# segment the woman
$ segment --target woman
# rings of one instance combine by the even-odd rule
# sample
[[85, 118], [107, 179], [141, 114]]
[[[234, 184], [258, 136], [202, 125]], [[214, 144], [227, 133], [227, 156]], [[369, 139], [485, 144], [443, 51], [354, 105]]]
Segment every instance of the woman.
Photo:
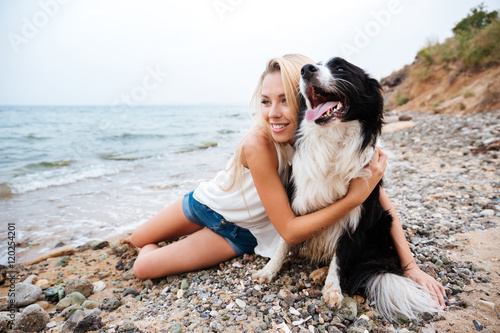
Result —
[[[127, 241], [141, 249], [134, 265], [134, 274], [140, 279], [155, 278], [209, 267], [247, 253], [253, 252], [268, 257], [272, 256], [280, 236], [289, 243], [296, 244], [312, 237], [339, 220], [353, 208], [363, 203], [381, 178], [386, 166], [386, 155], [377, 148], [369, 166], [372, 176], [368, 179], [355, 179], [351, 182], [349, 192], [344, 198], [321, 210], [304, 216], [296, 216], [291, 209], [285, 189], [288, 173], [288, 166], [292, 157], [294, 135], [298, 125], [299, 103], [297, 98], [301, 66], [315, 61], [302, 55], [293, 54], [269, 60], [252, 99], [256, 108], [255, 122], [240, 143], [227, 168], [218, 173], [214, 179], [200, 184], [195, 190], [166, 208], [144, 224], [138, 227]], [[419, 269], [414, 260], [394, 209], [386, 194], [382, 190], [381, 199], [382, 206], [390, 211], [395, 220], [391, 233], [403, 266], [409, 265], [406, 275], [439, 296], [440, 305], [444, 305], [444, 289], [439, 283]], [[160, 248], [158, 242], [177, 238], [184, 235], [188, 237]]]

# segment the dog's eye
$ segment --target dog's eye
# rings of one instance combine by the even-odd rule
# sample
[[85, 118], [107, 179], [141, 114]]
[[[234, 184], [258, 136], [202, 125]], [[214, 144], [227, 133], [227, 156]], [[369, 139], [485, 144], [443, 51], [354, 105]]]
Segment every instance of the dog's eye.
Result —
[[344, 71], [346, 70], [342, 67], [337, 67], [336, 71]]

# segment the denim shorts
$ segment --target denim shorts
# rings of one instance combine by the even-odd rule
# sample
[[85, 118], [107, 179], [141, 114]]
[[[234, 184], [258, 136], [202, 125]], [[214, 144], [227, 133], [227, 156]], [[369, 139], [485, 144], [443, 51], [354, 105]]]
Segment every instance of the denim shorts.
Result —
[[249, 230], [238, 226], [228, 221], [222, 216], [207, 206], [194, 199], [192, 191], [184, 196], [182, 204], [183, 212], [187, 219], [196, 224], [208, 228], [217, 234], [225, 238], [229, 242], [238, 257], [246, 253], [252, 253], [257, 244], [257, 240]]

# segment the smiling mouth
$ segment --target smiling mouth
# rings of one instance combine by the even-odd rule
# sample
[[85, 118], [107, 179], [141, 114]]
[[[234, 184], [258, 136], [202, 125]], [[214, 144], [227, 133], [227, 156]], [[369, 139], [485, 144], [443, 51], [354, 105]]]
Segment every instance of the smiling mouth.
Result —
[[287, 124], [271, 124], [271, 127], [274, 132], [278, 132], [284, 129], [289, 125]]
[[329, 93], [318, 87], [311, 86], [307, 90], [308, 99], [311, 103], [312, 109], [306, 111], [306, 120], [310, 122], [313, 121], [320, 125], [338, 119], [342, 120], [343, 116], [347, 113], [349, 106], [345, 97], [335, 93]]

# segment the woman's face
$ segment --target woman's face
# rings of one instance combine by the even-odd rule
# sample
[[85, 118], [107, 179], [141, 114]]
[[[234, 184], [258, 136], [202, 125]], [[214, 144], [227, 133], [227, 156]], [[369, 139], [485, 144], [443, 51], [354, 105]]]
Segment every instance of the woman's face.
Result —
[[262, 83], [261, 106], [262, 115], [270, 127], [273, 139], [277, 142], [288, 142], [292, 144], [297, 125], [293, 119], [291, 110], [289, 108], [287, 102], [280, 72], [276, 71], [265, 76]]

